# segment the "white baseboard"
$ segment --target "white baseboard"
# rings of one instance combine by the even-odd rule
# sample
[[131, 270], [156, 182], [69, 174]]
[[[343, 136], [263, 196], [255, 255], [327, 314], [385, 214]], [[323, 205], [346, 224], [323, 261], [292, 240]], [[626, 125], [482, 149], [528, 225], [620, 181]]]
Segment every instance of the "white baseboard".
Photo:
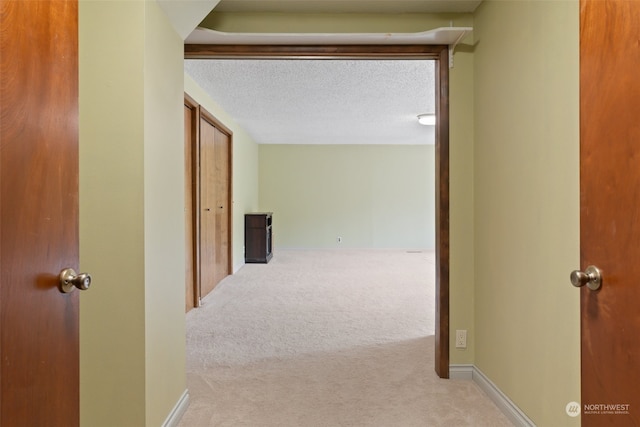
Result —
[[473, 365], [462, 364], [458, 365], [450, 365], [450, 379], [456, 379], [473, 380], [488, 396], [496, 405], [506, 417], [518, 427], [535, 427], [534, 422], [525, 415], [516, 404], [512, 401], [479, 369]]
[[450, 375], [449, 375], [451, 379], [456, 379], [473, 380], [473, 372], [474, 366], [470, 364], [457, 364], [455, 365], [450, 365], [449, 372], [450, 370]]
[[162, 425], [162, 427], [177, 427], [182, 417], [186, 411], [189, 405], [189, 395], [188, 390], [185, 390], [180, 398], [165, 421]]

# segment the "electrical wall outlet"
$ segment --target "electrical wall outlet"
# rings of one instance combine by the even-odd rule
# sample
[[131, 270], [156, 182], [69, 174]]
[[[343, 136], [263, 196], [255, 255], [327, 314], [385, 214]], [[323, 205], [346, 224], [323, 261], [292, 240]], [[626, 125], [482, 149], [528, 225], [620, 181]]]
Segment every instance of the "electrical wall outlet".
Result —
[[456, 330], [456, 348], [466, 348], [467, 346], [467, 330]]

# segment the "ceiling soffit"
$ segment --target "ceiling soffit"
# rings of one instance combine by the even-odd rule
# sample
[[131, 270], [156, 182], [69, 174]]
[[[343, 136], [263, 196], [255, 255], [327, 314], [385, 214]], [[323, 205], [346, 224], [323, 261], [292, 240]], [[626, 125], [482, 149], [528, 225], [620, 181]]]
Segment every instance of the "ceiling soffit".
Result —
[[363, 12], [372, 13], [472, 13], [482, 1], [480, 0], [346, 0], [280, 0], [276, 1], [268, 0], [222, 0], [216, 8], [216, 11], [225, 12], [286, 12], [293, 13], [297, 12], [306, 13], [359, 13]]

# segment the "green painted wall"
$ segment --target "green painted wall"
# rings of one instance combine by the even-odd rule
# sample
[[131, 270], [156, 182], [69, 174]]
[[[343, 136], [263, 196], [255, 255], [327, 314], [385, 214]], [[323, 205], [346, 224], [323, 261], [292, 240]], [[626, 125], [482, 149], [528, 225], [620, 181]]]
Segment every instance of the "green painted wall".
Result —
[[184, 167], [183, 42], [155, 1], [147, 1], [145, 10], [144, 81], [144, 199], [145, 284], [146, 426], [161, 426], [186, 389], [186, 358], [184, 301], [185, 297], [185, 263], [184, 184], [185, 172]]
[[80, 316], [80, 364], [81, 426], [157, 426], [163, 423], [186, 388], [185, 367], [184, 280], [184, 203], [182, 42], [154, 2], [81, 1], [79, 13], [80, 97], [80, 265], [94, 277], [91, 289], [81, 295]]
[[[260, 211], [274, 211], [274, 248], [434, 248], [435, 192], [434, 146], [342, 145], [260, 145], [259, 177]], [[337, 237], [342, 237], [342, 242], [337, 244]]]
[[[82, 293], [80, 303], [80, 384], [81, 426], [145, 425], [145, 364], [144, 207], [144, 113], [143, 38], [144, 2], [93, 2], [83, 1], [79, 3], [80, 159], [80, 267], [92, 274], [92, 289]], [[116, 21], [119, 31], [112, 31]]]
[[476, 12], [475, 25], [475, 187], [475, 364], [539, 426], [578, 426], [580, 420], [566, 416], [565, 407], [569, 401], [580, 401], [579, 293], [569, 284], [568, 273], [579, 265], [579, 12], [577, 1], [485, 1]]
[[[459, 45], [455, 53], [454, 68], [450, 70], [450, 200], [450, 320], [450, 364], [473, 364], [476, 339], [474, 329], [474, 226], [473, 222], [474, 210], [474, 182], [473, 178], [474, 168], [474, 83], [473, 74], [474, 58], [471, 46]], [[467, 349], [455, 349], [455, 332], [458, 328], [467, 330]]]

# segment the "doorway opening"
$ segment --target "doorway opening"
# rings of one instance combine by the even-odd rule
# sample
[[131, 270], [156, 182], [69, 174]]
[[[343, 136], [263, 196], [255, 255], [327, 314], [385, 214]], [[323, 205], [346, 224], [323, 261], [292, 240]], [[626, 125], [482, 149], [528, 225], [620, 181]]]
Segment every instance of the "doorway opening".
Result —
[[368, 59], [405, 60], [410, 59], [433, 60], [435, 64], [435, 111], [436, 115], [435, 138], [435, 244], [436, 248], [435, 355], [435, 370], [440, 378], [449, 378], [449, 92], [448, 46], [444, 45], [337, 45], [333, 46], [273, 45], [185, 45], [185, 59], [316, 59]]

